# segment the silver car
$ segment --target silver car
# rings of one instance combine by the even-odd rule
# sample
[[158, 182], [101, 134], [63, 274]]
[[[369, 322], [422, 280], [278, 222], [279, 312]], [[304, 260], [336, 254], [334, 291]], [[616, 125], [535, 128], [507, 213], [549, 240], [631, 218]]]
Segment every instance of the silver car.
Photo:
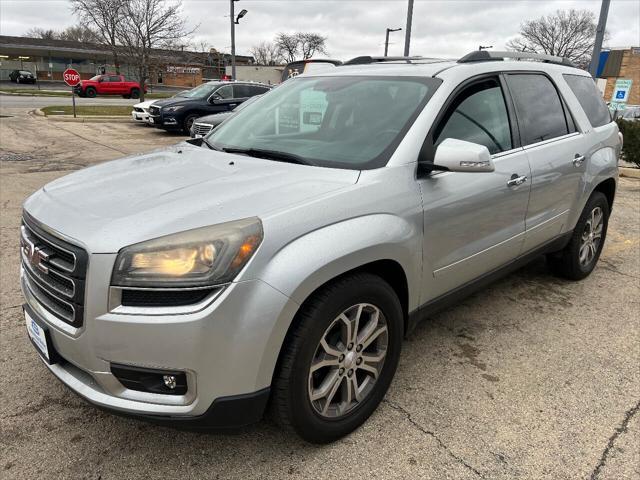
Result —
[[[26, 200], [21, 235], [21, 277], [27, 333], [50, 371], [73, 391], [97, 406], [156, 422], [200, 428], [234, 427], [259, 421], [268, 405], [277, 420], [310, 442], [329, 442], [349, 433], [365, 421], [385, 395], [397, 367], [403, 339], [416, 322], [538, 255], [545, 254], [553, 272], [576, 281], [592, 273], [602, 249], [615, 193], [621, 138], [589, 74], [557, 57], [477, 51], [459, 60], [359, 58], [333, 69], [292, 79], [246, 108], [205, 137], [160, 150], [90, 167], [49, 183]], [[535, 61], [493, 61], [523, 55]]]

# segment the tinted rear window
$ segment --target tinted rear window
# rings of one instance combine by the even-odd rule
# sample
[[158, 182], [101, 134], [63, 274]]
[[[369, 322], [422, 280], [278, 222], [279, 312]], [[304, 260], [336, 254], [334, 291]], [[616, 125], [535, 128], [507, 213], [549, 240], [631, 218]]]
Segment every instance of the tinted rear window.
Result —
[[510, 74], [507, 78], [517, 111], [523, 146], [569, 134], [569, 130], [562, 103], [555, 86], [546, 76], [539, 74]]
[[567, 74], [564, 74], [563, 77], [575, 95], [593, 127], [598, 127], [611, 122], [610, 113], [595, 84], [591, 77]]

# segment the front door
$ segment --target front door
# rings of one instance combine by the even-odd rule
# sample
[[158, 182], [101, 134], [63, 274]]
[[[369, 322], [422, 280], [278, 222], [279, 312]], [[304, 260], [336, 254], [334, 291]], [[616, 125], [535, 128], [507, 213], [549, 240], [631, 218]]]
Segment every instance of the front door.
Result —
[[446, 138], [454, 138], [487, 146], [492, 156], [496, 171], [485, 173], [469, 173], [451, 172], [433, 173], [420, 181], [424, 205], [424, 283], [422, 303], [426, 303], [511, 261], [521, 253], [524, 239], [525, 221], [530, 188], [530, 170], [527, 155], [519, 146], [517, 136], [512, 133], [513, 113], [509, 111], [500, 78], [496, 76], [483, 78], [463, 87], [445, 109], [444, 115], [435, 127], [433, 138], [434, 148]]
[[566, 230], [571, 210], [582, 192], [580, 187], [586, 167], [585, 157], [589, 153], [582, 150], [584, 144], [581, 133], [577, 132], [572, 118], [556, 87], [551, 79], [542, 73], [516, 73], [505, 75], [517, 114], [522, 143], [529, 160], [532, 172], [531, 194], [526, 221], [527, 236], [524, 249], [530, 250], [553, 239]]
[[[212, 114], [229, 111], [230, 109], [235, 108], [234, 94], [232, 85], [225, 85], [220, 87], [210, 96], [207, 107], [208, 114]], [[229, 106], [233, 104], [233, 107]]]

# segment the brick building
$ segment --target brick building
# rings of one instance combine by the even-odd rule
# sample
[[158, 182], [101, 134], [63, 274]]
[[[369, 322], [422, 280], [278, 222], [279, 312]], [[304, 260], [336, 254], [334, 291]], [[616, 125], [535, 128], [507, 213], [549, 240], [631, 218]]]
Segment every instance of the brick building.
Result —
[[[109, 49], [102, 45], [69, 41], [7, 36], [0, 36], [0, 80], [7, 80], [10, 72], [16, 69], [24, 69], [36, 74], [39, 81], [62, 81], [62, 72], [70, 66], [78, 70], [83, 79], [87, 79], [97, 74], [116, 71], [112, 53]], [[203, 81], [222, 78], [225, 74], [225, 67], [231, 64], [231, 56], [212, 49], [208, 52], [195, 52], [184, 50], [175, 51], [157, 49], [152, 52], [148, 83], [152, 85], [162, 85], [189, 88], [200, 85]], [[130, 80], [139, 80], [137, 69], [128, 63], [124, 51], [120, 58], [120, 72]], [[236, 55], [236, 64], [241, 65], [253, 65], [253, 57]]]
[[597, 74], [596, 74], [598, 86], [603, 93], [603, 97], [605, 101], [611, 101], [616, 80], [621, 79], [627, 79], [632, 80], [632, 84], [627, 103], [629, 105], [640, 105], [640, 47], [622, 47], [620, 48], [612, 48], [601, 53]]

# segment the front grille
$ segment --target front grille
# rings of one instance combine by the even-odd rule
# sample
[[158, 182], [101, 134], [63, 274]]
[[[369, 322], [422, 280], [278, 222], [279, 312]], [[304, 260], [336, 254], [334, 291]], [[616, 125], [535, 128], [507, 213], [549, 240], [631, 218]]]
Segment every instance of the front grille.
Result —
[[25, 212], [21, 229], [21, 259], [28, 289], [42, 306], [57, 317], [75, 327], [79, 327], [83, 324], [85, 283], [87, 264], [87, 255], [86, 251], [59, 238], [44, 230], [30, 217]]
[[201, 135], [203, 136], [207, 134], [212, 130], [213, 126], [209, 124], [199, 123], [194, 123], [192, 128], [194, 135]]

